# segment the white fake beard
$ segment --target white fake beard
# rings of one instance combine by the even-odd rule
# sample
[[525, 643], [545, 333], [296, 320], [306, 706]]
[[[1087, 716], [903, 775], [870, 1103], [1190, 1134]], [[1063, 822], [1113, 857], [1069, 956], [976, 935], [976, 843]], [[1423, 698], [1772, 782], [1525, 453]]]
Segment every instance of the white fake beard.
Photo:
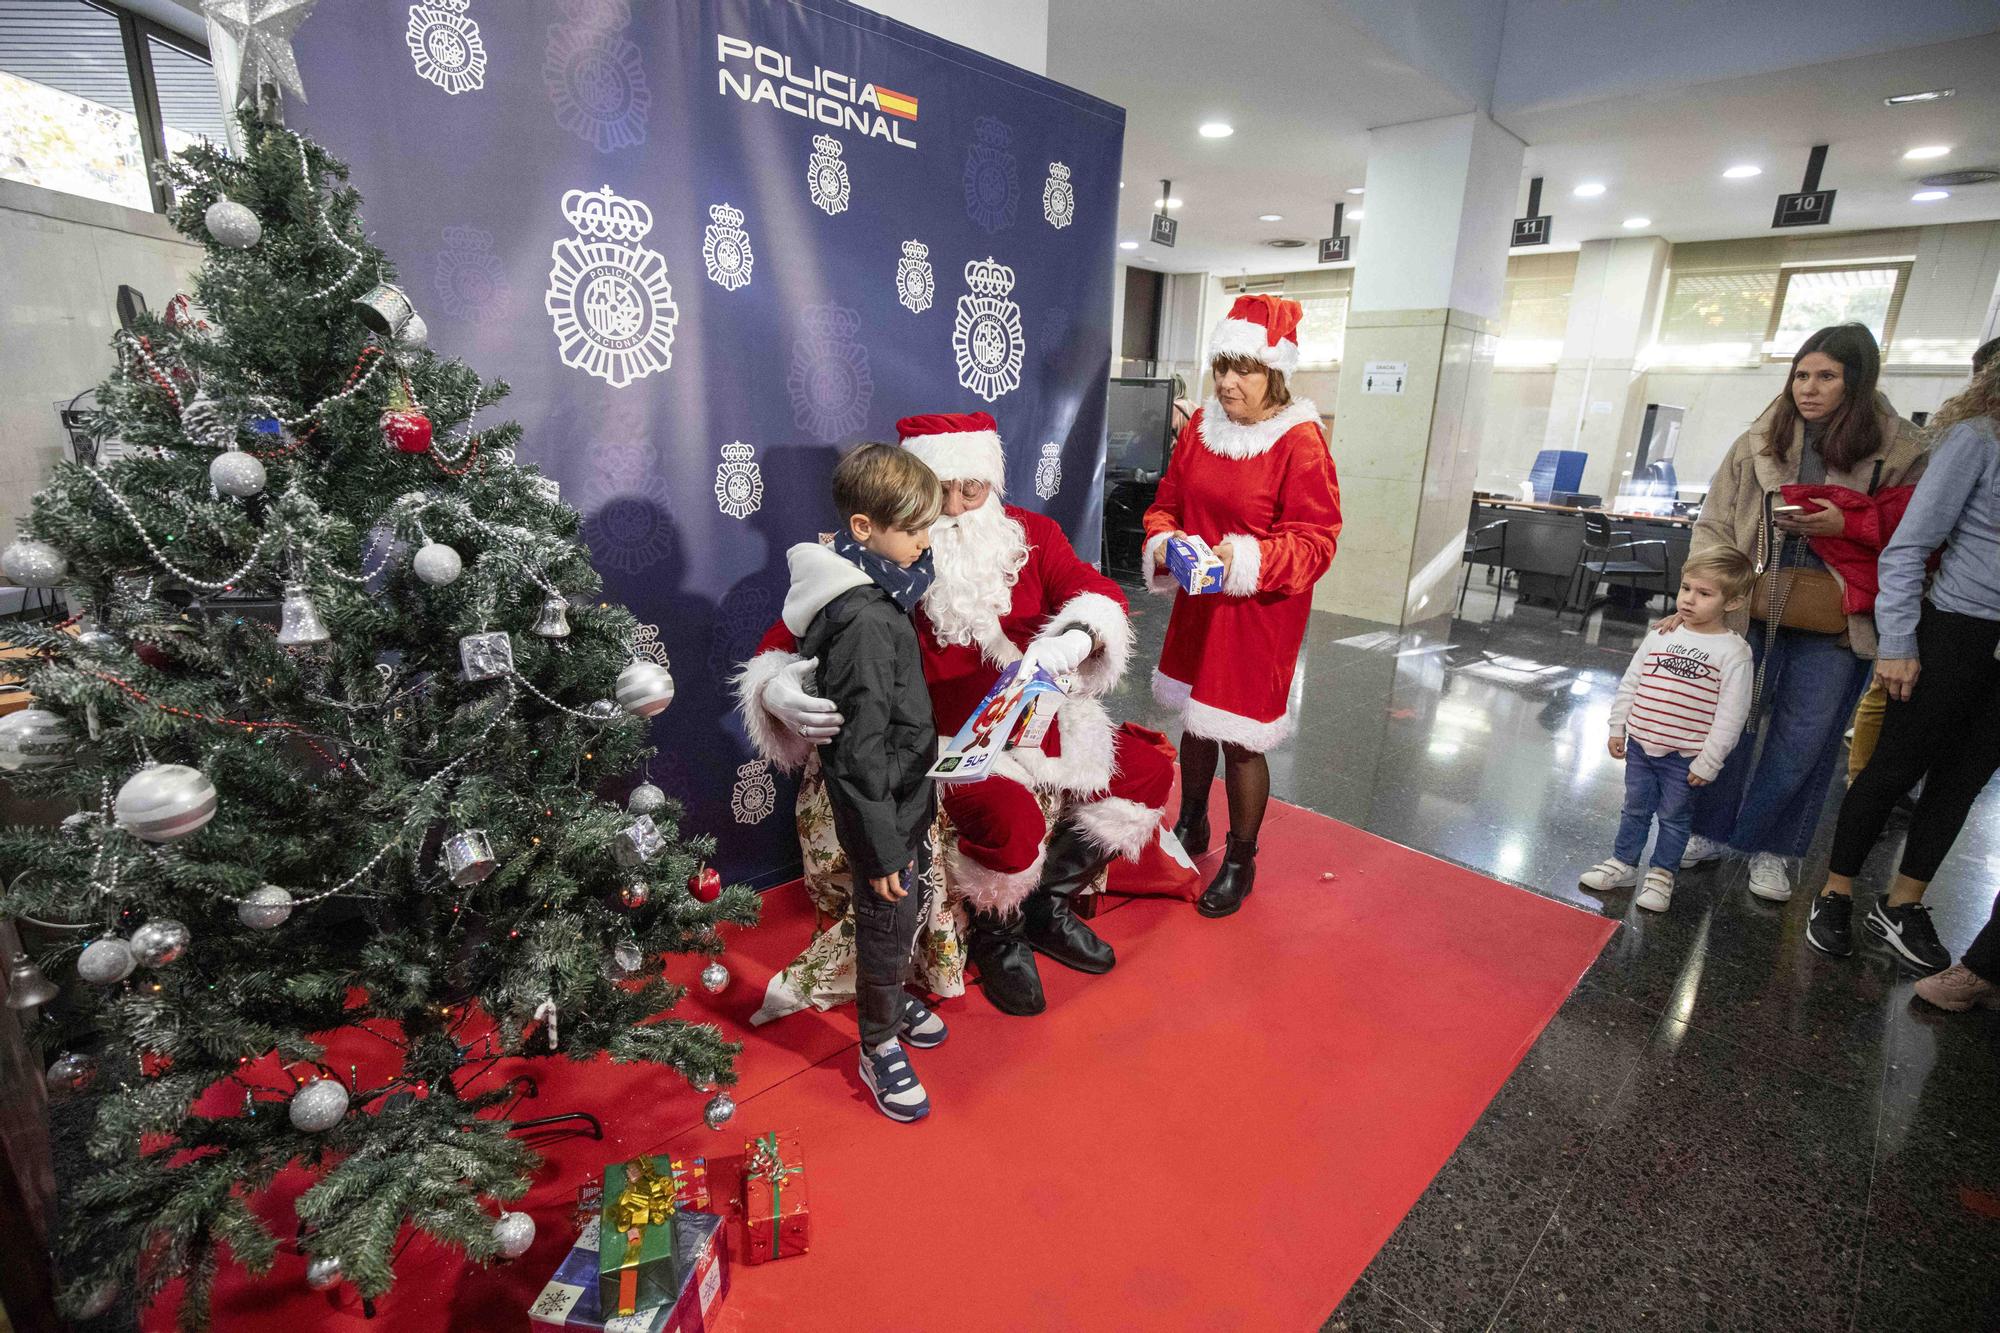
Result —
[[953, 517], [940, 518], [932, 525], [930, 541], [936, 578], [921, 604], [941, 645], [984, 644], [999, 636], [999, 617], [1011, 606], [1013, 588], [1030, 555], [1025, 527], [1008, 515], [998, 496], [991, 496], [977, 508]]

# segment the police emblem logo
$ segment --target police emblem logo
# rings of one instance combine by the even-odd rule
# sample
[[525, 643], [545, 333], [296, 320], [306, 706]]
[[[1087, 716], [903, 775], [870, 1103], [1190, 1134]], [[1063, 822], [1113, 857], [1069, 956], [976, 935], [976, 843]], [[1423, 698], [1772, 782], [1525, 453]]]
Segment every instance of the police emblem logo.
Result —
[[929, 247], [922, 242], [914, 239], [902, 242], [902, 257], [899, 261], [897, 272], [897, 294], [899, 303], [914, 314], [921, 314], [932, 306], [935, 287], [933, 269], [928, 259]]
[[1008, 298], [1016, 280], [1014, 270], [989, 258], [967, 263], [964, 272], [971, 294], [958, 297], [952, 339], [960, 383], [989, 403], [1020, 386], [1025, 349], [1019, 306]]
[[739, 520], [745, 519], [761, 507], [764, 491], [760, 465], [754, 461], [754, 448], [739, 441], [723, 446], [720, 452], [722, 460], [717, 468], [714, 490], [720, 511], [726, 515]]
[[660, 631], [657, 625], [642, 622], [636, 625], [633, 647], [634, 656], [654, 662], [664, 667], [670, 667], [671, 663], [665, 647], [659, 640]]
[[769, 816], [776, 807], [777, 795], [768, 760], [758, 759], [739, 766], [731, 800], [731, 811], [736, 823], [746, 825], [758, 825]]
[[846, 211], [849, 202], [850, 188], [847, 166], [842, 158], [843, 146], [840, 141], [829, 135], [819, 134], [813, 138], [814, 150], [808, 160], [807, 180], [811, 202], [830, 216]]
[[594, 442], [588, 450], [589, 465], [585, 490], [583, 537], [597, 567], [633, 575], [670, 556], [676, 539], [670, 487], [659, 472], [657, 449], [639, 439], [644, 425], [621, 424], [618, 440]]
[[874, 387], [866, 348], [854, 339], [862, 321], [854, 310], [834, 305], [807, 308], [803, 313], [803, 332], [794, 342], [786, 387], [793, 403], [795, 424], [823, 442], [832, 443], [857, 432], [866, 421]]
[[640, 48], [623, 35], [632, 15], [626, 0], [563, 0], [564, 21], [549, 25], [543, 68], [544, 86], [560, 125], [604, 154], [646, 142], [650, 99]]
[[619, 388], [669, 368], [677, 315], [664, 258], [656, 251], [636, 245], [652, 230], [652, 211], [642, 202], [616, 195], [606, 185], [595, 192], [572, 190], [565, 194], [561, 210], [578, 235], [554, 242], [545, 308], [551, 316], [562, 362]]
[[708, 278], [727, 290], [733, 291], [750, 284], [754, 259], [750, 241], [742, 227], [745, 217], [742, 211], [726, 203], [710, 206], [711, 223], [705, 228], [702, 250]]
[[1048, 224], [1058, 229], [1069, 227], [1074, 217], [1074, 194], [1070, 179], [1070, 170], [1065, 163], [1054, 162], [1050, 164], [1043, 192], [1044, 217]]
[[471, 0], [430, 0], [409, 9], [406, 41], [417, 74], [451, 95], [482, 88], [487, 60], [478, 25], [465, 16]]
[[1037, 496], [1045, 502], [1051, 499], [1059, 492], [1061, 484], [1061, 447], [1057, 441], [1047, 441], [1042, 447], [1035, 471], [1035, 489]]
[[453, 226], [442, 229], [443, 249], [436, 253], [433, 280], [441, 308], [448, 316], [482, 322], [500, 313], [511, 293], [502, 264], [492, 248], [492, 235], [483, 229], [467, 226]]
[[976, 142], [969, 146], [962, 176], [962, 181], [968, 217], [990, 234], [1013, 224], [1018, 206], [1019, 190], [1015, 156], [1009, 149], [1012, 136], [1011, 128], [993, 116], [980, 117], [975, 126]]

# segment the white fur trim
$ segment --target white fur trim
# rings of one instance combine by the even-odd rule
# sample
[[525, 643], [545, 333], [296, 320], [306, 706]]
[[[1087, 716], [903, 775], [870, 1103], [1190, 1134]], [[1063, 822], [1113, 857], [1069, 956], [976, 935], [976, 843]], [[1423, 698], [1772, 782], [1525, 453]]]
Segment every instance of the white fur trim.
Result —
[[742, 665], [729, 682], [749, 741], [757, 753], [782, 771], [794, 772], [802, 767], [815, 748], [810, 742], [796, 735], [765, 710], [762, 702], [764, 691], [779, 671], [801, 660], [799, 654], [773, 649], [759, 654]]
[[1142, 555], [1142, 564], [1147, 592], [1171, 596], [1179, 590], [1179, 585], [1169, 569], [1156, 569], [1156, 559], [1162, 547], [1171, 537], [1172, 533], [1161, 533], [1147, 540]]
[[1269, 343], [1268, 330], [1263, 326], [1250, 321], [1226, 318], [1217, 324], [1212, 332], [1208, 354], [1211, 360], [1222, 357], [1248, 356], [1289, 376], [1296, 370], [1299, 361], [1299, 347], [1294, 339], [1282, 339], [1274, 346]]
[[844, 593], [871, 582], [869, 576], [854, 563], [827, 546], [813, 542], [795, 544], [787, 552], [790, 580], [782, 612], [783, 622], [795, 637], [802, 637], [820, 610]]
[[1076, 671], [1079, 688], [1091, 695], [1102, 695], [1115, 688], [1127, 667], [1133, 644], [1133, 634], [1127, 610], [1116, 599], [1101, 593], [1080, 593], [1062, 605], [1037, 639], [1052, 638], [1073, 627], [1084, 627], [1097, 641], [1098, 646]]
[[995, 431], [967, 431], [908, 437], [902, 440], [902, 446], [918, 456], [943, 481], [985, 481], [1004, 493], [1005, 477], [1005, 458], [1001, 439]]
[[[1167, 676], [1156, 668], [1153, 673], [1152, 690], [1155, 699], [1162, 707], [1179, 713], [1184, 732], [1200, 737], [1233, 744], [1260, 753], [1274, 748], [1288, 740], [1296, 729], [1293, 710], [1289, 705], [1284, 716], [1269, 722], [1261, 722], [1225, 711], [1192, 699], [1190, 685]], [[1297, 692], [1299, 677], [1295, 671], [1293, 693]]]
[[1120, 856], [1129, 861], [1135, 861], [1160, 830], [1163, 809], [1150, 808], [1128, 798], [1109, 797], [1081, 805], [1073, 811], [1073, 818], [1086, 839], [1099, 850]]
[[1205, 447], [1220, 456], [1237, 459], [1257, 457], [1266, 452], [1289, 431], [1300, 424], [1320, 421], [1316, 404], [1299, 396], [1288, 406], [1264, 421], [1241, 425], [1230, 420], [1215, 397], [1211, 396], [1204, 406], [1199, 419], [1199, 435]]
[[1063, 703], [1055, 723], [1062, 753], [1053, 757], [1033, 748], [1005, 750], [993, 771], [1015, 777], [1033, 790], [1054, 790], [1090, 798], [1109, 790], [1114, 771], [1116, 730], [1102, 704], [1090, 697], [1073, 696]]
[[1232, 547], [1230, 568], [1222, 590], [1225, 595], [1244, 597], [1252, 596], [1258, 591], [1261, 566], [1261, 546], [1257, 538], [1241, 533], [1229, 533], [1221, 539]]
[[1152, 692], [1155, 699], [1163, 708], [1177, 712], [1183, 709], [1191, 697], [1191, 685], [1167, 676], [1156, 667], [1152, 675]]
[[985, 867], [966, 855], [955, 844], [948, 855], [946, 867], [952, 887], [958, 890], [971, 905], [983, 911], [1004, 915], [1013, 913], [1038, 884], [1044, 866], [1046, 846], [1029, 868], [1016, 872], [1002, 872]]

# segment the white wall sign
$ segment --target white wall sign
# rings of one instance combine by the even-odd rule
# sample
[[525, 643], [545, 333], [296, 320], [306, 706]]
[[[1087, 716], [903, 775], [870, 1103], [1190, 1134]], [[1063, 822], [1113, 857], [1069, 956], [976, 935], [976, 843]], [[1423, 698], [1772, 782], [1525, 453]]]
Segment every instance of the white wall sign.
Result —
[[1365, 365], [1363, 391], [1367, 394], [1402, 395], [1408, 376], [1408, 363], [1404, 361], [1367, 361]]

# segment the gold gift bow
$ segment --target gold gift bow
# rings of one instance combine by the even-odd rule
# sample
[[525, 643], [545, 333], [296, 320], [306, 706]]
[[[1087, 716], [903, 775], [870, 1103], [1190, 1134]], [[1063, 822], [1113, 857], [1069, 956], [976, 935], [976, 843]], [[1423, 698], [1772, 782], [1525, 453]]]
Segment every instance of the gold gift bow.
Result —
[[625, 1184], [614, 1204], [614, 1218], [621, 1230], [666, 1223], [677, 1211], [674, 1182], [671, 1173], [661, 1173], [647, 1157], [628, 1163]]

